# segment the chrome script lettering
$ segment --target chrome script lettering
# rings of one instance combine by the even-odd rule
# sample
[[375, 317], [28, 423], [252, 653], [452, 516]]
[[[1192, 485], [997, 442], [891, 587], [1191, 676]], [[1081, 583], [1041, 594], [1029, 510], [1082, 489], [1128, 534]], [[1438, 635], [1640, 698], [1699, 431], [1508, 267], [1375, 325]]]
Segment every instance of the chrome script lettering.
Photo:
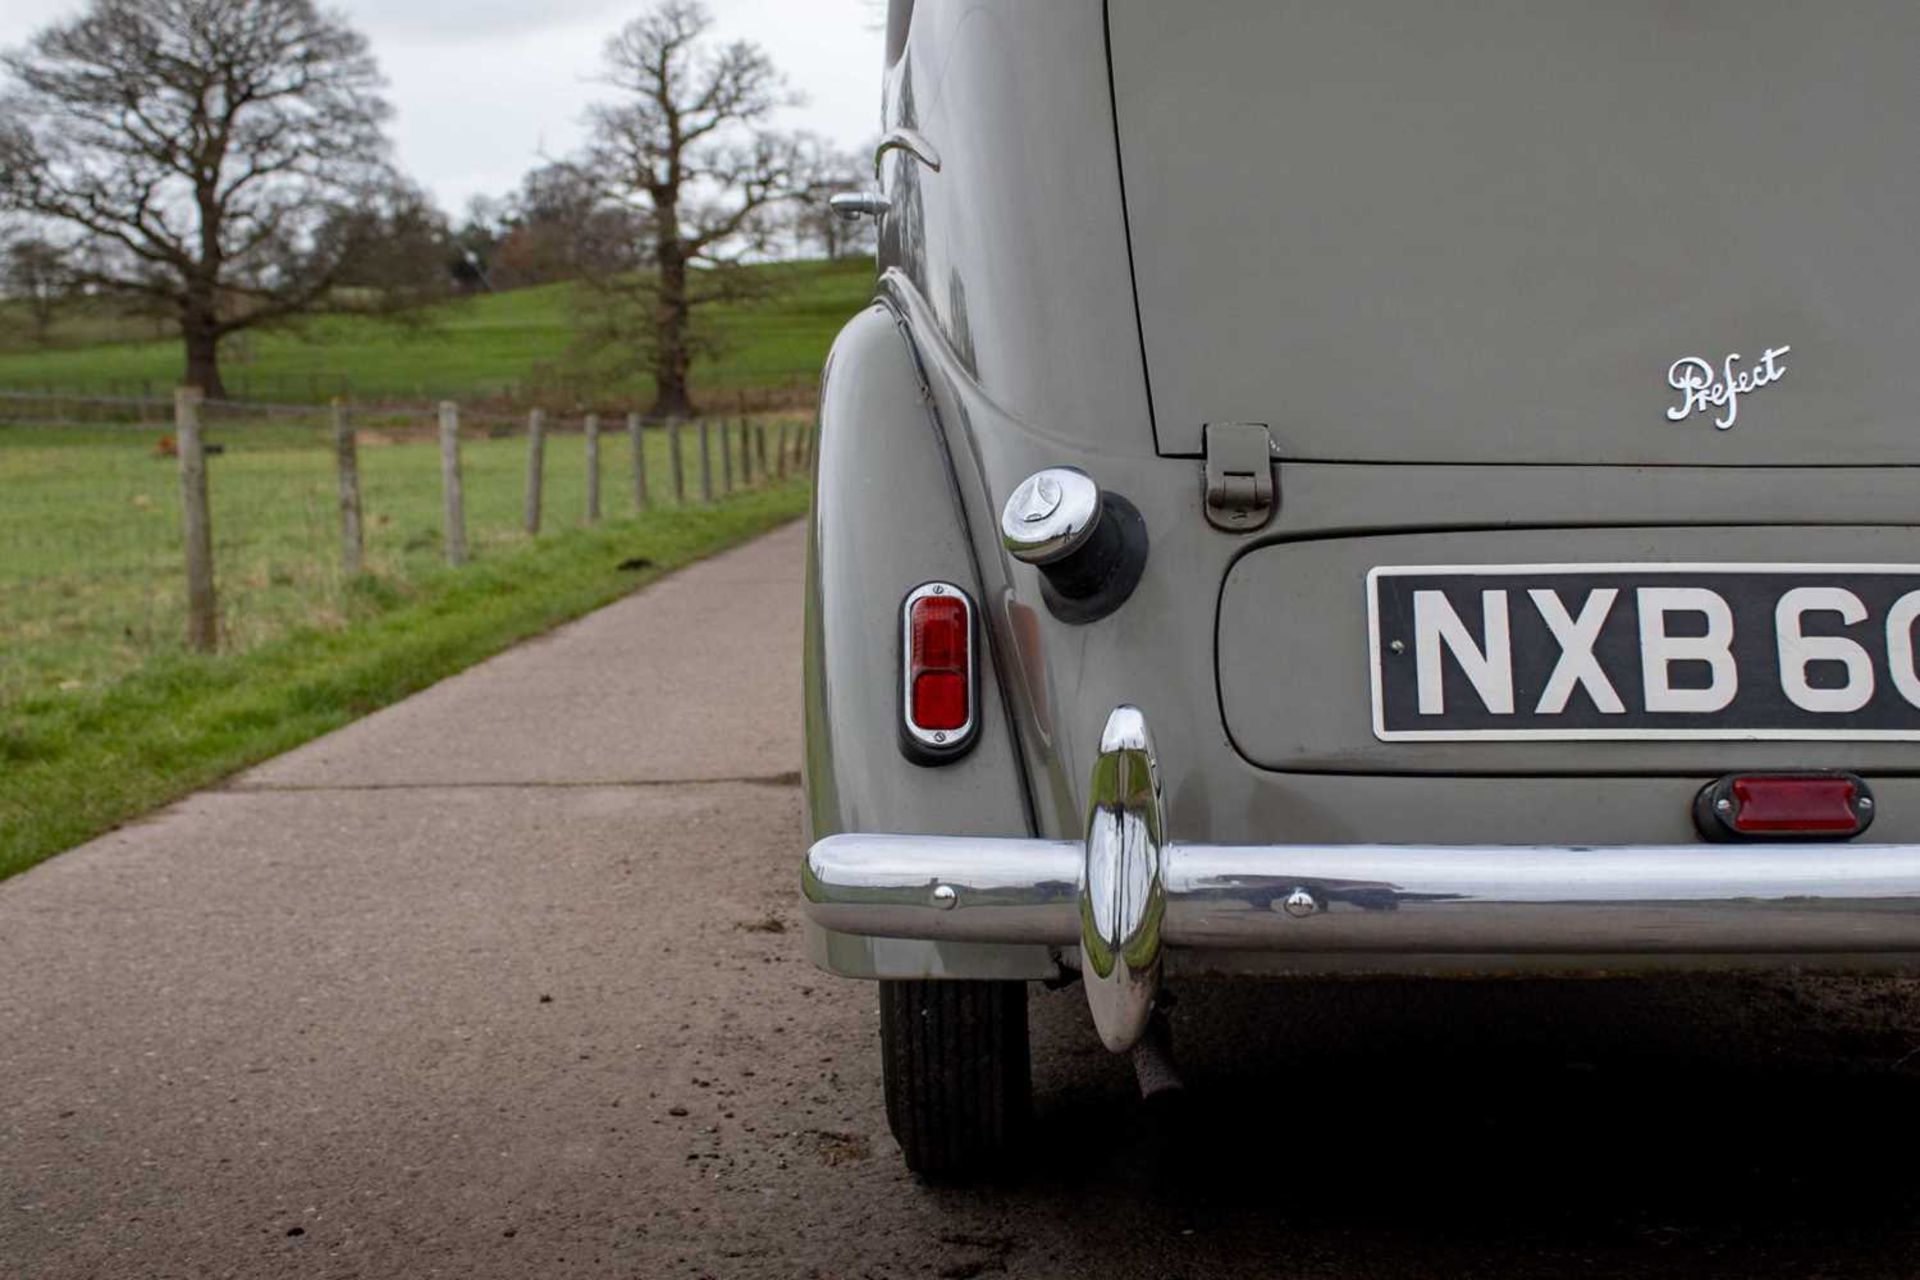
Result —
[[1690, 356], [1676, 361], [1670, 368], [1667, 381], [1670, 387], [1682, 394], [1681, 403], [1666, 410], [1669, 421], [1681, 422], [1693, 414], [1721, 408], [1724, 412], [1713, 420], [1719, 430], [1729, 429], [1738, 417], [1740, 397], [1781, 379], [1786, 371], [1780, 359], [1793, 350], [1790, 346], [1766, 349], [1755, 366], [1740, 371], [1735, 368], [1743, 358], [1739, 352], [1729, 354], [1718, 372], [1706, 359]]

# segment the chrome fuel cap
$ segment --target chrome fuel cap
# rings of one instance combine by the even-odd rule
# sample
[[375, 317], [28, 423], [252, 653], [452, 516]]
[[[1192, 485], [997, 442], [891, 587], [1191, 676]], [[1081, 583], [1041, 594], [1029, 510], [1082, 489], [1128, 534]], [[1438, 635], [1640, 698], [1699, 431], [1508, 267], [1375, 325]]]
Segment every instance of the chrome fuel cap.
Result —
[[1073, 467], [1051, 467], [1030, 475], [1015, 490], [1003, 508], [1001, 524], [1005, 547], [1016, 559], [1038, 566], [1050, 564], [1071, 556], [1087, 544], [1099, 522], [1102, 504], [1100, 487], [1085, 472]]

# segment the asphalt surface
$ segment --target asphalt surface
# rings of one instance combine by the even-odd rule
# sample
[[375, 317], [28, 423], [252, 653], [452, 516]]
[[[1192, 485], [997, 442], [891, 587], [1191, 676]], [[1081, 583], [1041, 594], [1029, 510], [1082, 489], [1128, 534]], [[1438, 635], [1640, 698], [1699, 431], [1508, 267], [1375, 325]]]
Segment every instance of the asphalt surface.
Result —
[[0, 887], [0, 1276], [1139, 1277], [1613, 1275], [1912, 1275], [1920, 1272], [1920, 993], [1912, 983], [1800, 979], [1484, 984], [1224, 984], [1180, 992], [1175, 1035], [1192, 1089], [1170, 1113], [1141, 1107], [1126, 1064], [1098, 1050], [1076, 989], [1034, 995], [1036, 1126], [1029, 1156], [999, 1185], [928, 1189], [901, 1172], [881, 1113], [872, 991], [810, 970], [796, 926], [800, 530], [788, 527]]

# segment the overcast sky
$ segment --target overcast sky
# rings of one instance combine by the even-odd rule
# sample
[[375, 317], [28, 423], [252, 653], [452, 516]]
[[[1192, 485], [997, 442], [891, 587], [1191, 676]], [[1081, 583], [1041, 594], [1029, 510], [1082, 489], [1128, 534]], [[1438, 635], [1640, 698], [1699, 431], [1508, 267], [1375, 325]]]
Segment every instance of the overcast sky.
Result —
[[[324, 7], [341, 9], [367, 36], [389, 82], [388, 96], [396, 112], [391, 128], [399, 165], [456, 216], [473, 195], [505, 195], [545, 155], [558, 158], [580, 142], [582, 108], [605, 90], [593, 82], [605, 38], [646, 6], [635, 0], [375, 0], [323, 0]], [[810, 129], [850, 148], [878, 134], [882, 49], [876, 8], [859, 0], [708, 0], [720, 39], [748, 38], [760, 43], [808, 103], [785, 114], [786, 127]], [[47, 24], [82, 11], [80, 0], [0, 0], [0, 46], [13, 47]]]

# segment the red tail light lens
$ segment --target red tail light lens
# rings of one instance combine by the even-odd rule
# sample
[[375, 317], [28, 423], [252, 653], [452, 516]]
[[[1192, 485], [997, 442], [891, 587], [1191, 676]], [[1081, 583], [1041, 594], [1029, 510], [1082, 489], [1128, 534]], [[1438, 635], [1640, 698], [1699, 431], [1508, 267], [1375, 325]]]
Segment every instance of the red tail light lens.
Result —
[[974, 727], [975, 679], [973, 605], [964, 592], [951, 583], [927, 583], [910, 593], [903, 607], [903, 742], [915, 758], [944, 757], [966, 747]]
[[926, 672], [915, 677], [912, 716], [915, 724], [925, 729], [942, 730], [958, 730], [964, 726], [968, 718], [967, 692], [964, 676], [948, 672]]
[[1735, 775], [1723, 778], [1702, 791], [1698, 809], [1703, 829], [1711, 838], [1848, 838], [1862, 832], [1873, 819], [1874, 803], [1863, 779], [1847, 773]]
[[916, 668], [922, 670], [959, 672], [964, 668], [968, 646], [966, 606], [958, 599], [948, 596], [937, 597], [930, 596], [917, 599], [911, 607], [912, 657]]

